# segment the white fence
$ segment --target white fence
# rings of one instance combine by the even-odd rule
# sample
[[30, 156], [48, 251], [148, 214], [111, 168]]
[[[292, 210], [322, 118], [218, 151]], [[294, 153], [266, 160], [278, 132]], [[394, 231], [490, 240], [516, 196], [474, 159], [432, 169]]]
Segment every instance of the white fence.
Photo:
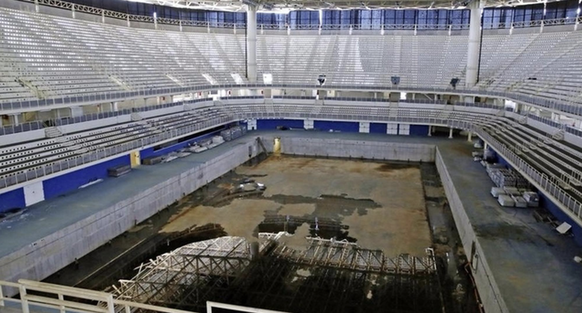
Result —
[[[154, 312], [175, 313], [192, 313], [192, 312], [114, 299], [112, 294], [90, 290], [25, 280], [19, 280], [18, 283], [13, 283], [4, 281], [0, 281], [0, 308], [4, 307], [8, 308], [19, 309], [24, 313], [40, 310], [45, 311], [51, 311], [63, 313], [68, 312], [111, 313], [121, 312], [130, 313], [138, 309], [142, 309]], [[4, 295], [10, 293], [14, 293], [16, 289], [19, 295], [13, 298]], [[39, 294], [31, 294], [30, 291], [34, 292]]]

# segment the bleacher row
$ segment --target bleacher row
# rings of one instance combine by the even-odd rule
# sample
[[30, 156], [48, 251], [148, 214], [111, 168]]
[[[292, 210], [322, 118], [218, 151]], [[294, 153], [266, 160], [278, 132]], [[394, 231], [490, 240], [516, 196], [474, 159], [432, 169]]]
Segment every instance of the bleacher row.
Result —
[[244, 37], [231, 35], [196, 33], [161, 32], [142, 29], [136, 29], [82, 21], [54, 16], [0, 8], [0, 68], [5, 74], [0, 79], [0, 101], [7, 102], [64, 97], [68, 95], [91, 94], [157, 88], [236, 83], [230, 73], [244, 73]]
[[[0, 189], [8, 186], [97, 160], [105, 157], [145, 146], [208, 127], [215, 126], [229, 122], [231, 118], [214, 108], [199, 108], [199, 109], [120, 124], [113, 126], [89, 130], [70, 134], [66, 134], [53, 138], [24, 143], [0, 148]], [[78, 158], [90, 158], [79, 161]]]
[[324, 118], [334, 120], [351, 120], [408, 123], [427, 123], [453, 126], [456, 122], [468, 123], [483, 129], [506, 146], [511, 148], [527, 162], [539, 171], [556, 180], [578, 199], [582, 199], [582, 153], [578, 147], [550, 138], [543, 132], [504, 117], [458, 111], [380, 107], [328, 106], [275, 105], [230, 105], [221, 108], [238, 119], [261, 118], [290, 118], [311, 119]]
[[[184, 32], [160, 31], [103, 24], [28, 12], [0, 8], [0, 69], [5, 74], [0, 77], [0, 103], [59, 98], [76, 95], [212, 85], [245, 83], [245, 50], [244, 35], [207, 32]], [[466, 35], [409, 35], [329, 35], [303, 34], [289, 35], [259, 34], [257, 42], [257, 64], [259, 83], [262, 83], [262, 74], [271, 74], [274, 84], [314, 84], [318, 74], [326, 74], [328, 85], [377, 86], [391, 86], [390, 76], [401, 77], [400, 87], [421, 88], [449, 88], [450, 78], [459, 77], [459, 86], [464, 85], [464, 78], [468, 39]], [[533, 96], [541, 99], [562, 101], [567, 104], [582, 104], [582, 54], [578, 53], [582, 44], [582, 31], [563, 31], [506, 35], [484, 34], [481, 61], [480, 82], [474, 89], [495, 92], [507, 92]]]
[[410, 108], [368, 105], [350, 106], [346, 105], [282, 104], [265, 103], [257, 104], [231, 103], [223, 104], [217, 101], [213, 106], [96, 129], [0, 148], [0, 189], [8, 186], [98, 160], [105, 157], [137, 149], [198, 130], [234, 121], [249, 119], [279, 119], [283, 118], [343, 120], [442, 125], [459, 128], [469, 128], [482, 129], [501, 143], [505, 148], [509, 148], [537, 170], [561, 185], [567, 193], [579, 201], [582, 199], [582, 172], [580, 172], [582, 155], [580, 149], [564, 142], [554, 140], [540, 131], [498, 115], [439, 109]]

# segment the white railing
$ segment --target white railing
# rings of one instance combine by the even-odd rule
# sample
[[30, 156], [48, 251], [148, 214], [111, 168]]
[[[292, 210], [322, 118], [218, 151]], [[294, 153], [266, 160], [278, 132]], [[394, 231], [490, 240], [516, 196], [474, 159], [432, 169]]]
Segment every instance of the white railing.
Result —
[[[38, 309], [45, 310], [47, 309], [62, 313], [69, 312], [110, 313], [122, 312], [126, 313], [130, 313], [140, 309], [156, 312], [171, 313], [192, 313], [192, 312], [121, 300], [114, 299], [112, 294], [108, 293], [78, 288], [25, 280], [19, 280], [18, 283], [0, 281], [0, 309], [3, 307], [16, 309], [20, 308], [23, 313], [29, 313]], [[19, 294], [15, 297], [10, 297], [5, 295]], [[31, 294], [31, 291], [38, 294]]]
[[513, 151], [486, 132], [481, 129], [477, 128], [474, 131], [486, 142], [492, 146], [496, 152], [503, 156], [509, 163], [525, 177], [543, 192], [546, 193], [555, 199], [567, 209], [566, 213], [575, 221], [580, 225], [582, 225], [582, 221], [581, 217], [582, 213], [582, 204], [567, 193], [560, 185], [566, 183], [561, 181], [560, 178], [550, 176], [537, 170], [521, 158]]
[[198, 85], [186, 87], [182, 87], [151, 89], [75, 95], [65, 97], [17, 102], [10, 102], [0, 103], [0, 111], [16, 111], [20, 112], [36, 110], [43, 107], [47, 109], [52, 106], [67, 107], [73, 105], [80, 105], [97, 104], [139, 98], [147, 98], [159, 96], [173, 95], [205, 91], [260, 89], [280, 89], [333, 90], [350, 90], [384, 92], [399, 92], [436, 93], [450, 95], [475, 96], [488, 96], [502, 98], [516, 102], [522, 102], [535, 107], [545, 108], [567, 114], [582, 116], [582, 101], [574, 102], [570, 101], [550, 100], [529, 95], [511, 92], [502, 92], [482, 90], [423, 87], [415, 87], [380, 85], [360, 85], [328, 84], [320, 87], [315, 84], [295, 84], [276, 83], [272, 84], [234, 84], [212, 85]]

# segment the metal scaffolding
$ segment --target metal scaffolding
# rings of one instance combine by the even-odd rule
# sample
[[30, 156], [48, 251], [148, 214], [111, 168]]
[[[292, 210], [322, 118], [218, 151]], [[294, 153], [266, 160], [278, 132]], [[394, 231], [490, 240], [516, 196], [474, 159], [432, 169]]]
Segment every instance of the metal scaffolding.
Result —
[[210, 301], [289, 312], [442, 312], [443, 305], [434, 256], [416, 257], [404, 254], [394, 258], [387, 258], [382, 251], [363, 249], [354, 243], [316, 238], [307, 238], [307, 246], [302, 249], [292, 249], [281, 240], [288, 233], [268, 234], [260, 233], [259, 237], [260, 245], [250, 243], [240, 237], [224, 237], [190, 244], [156, 258], [138, 268], [138, 274], [131, 280], [124, 280], [116, 290], [117, 297], [139, 302], [195, 311], [206, 311], [206, 301]]

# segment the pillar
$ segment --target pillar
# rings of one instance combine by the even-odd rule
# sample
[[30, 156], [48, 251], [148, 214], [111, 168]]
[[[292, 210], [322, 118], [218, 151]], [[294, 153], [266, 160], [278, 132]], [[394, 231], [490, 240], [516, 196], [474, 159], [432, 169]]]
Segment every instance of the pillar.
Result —
[[15, 127], [16, 126], [20, 125], [19, 121], [19, 117], [18, 114], [14, 114], [13, 116], [12, 114], [12, 123]]
[[477, 83], [478, 79], [479, 57], [480, 53], [481, 29], [481, 15], [482, 11], [480, 1], [475, 0], [469, 4], [470, 12], [470, 22], [467, 61], [465, 83], [465, 87], [470, 88], [474, 86]]
[[579, 7], [577, 11], [576, 18], [575, 27], [574, 25], [574, 30], [577, 30], [578, 28], [579, 23], [580, 11], [581, 13], [580, 4]]
[[76, 17], [75, 4], [72, 4], [71, 11], [72, 18], [75, 19]]
[[428, 127], [428, 135], [429, 137], [432, 136], [432, 127], [430, 124]]
[[467, 136], [467, 140], [470, 142], [472, 142], [472, 132], [469, 131]]
[[35, 11], [37, 13], [39, 13], [39, 5], [38, 0], [36, 0], [34, 1]]
[[247, 5], [247, 40], [246, 44], [247, 48], [247, 77], [248, 81], [252, 84], [256, 83], [257, 79], [257, 73], [256, 66], [257, 62], [256, 57], [256, 32], [257, 28], [256, 19], [256, 7], [251, 5]]
[[452, 139], [453, 139], [453, 128], [450, 128], [449, 131], [449, 137], [447, 138]]

